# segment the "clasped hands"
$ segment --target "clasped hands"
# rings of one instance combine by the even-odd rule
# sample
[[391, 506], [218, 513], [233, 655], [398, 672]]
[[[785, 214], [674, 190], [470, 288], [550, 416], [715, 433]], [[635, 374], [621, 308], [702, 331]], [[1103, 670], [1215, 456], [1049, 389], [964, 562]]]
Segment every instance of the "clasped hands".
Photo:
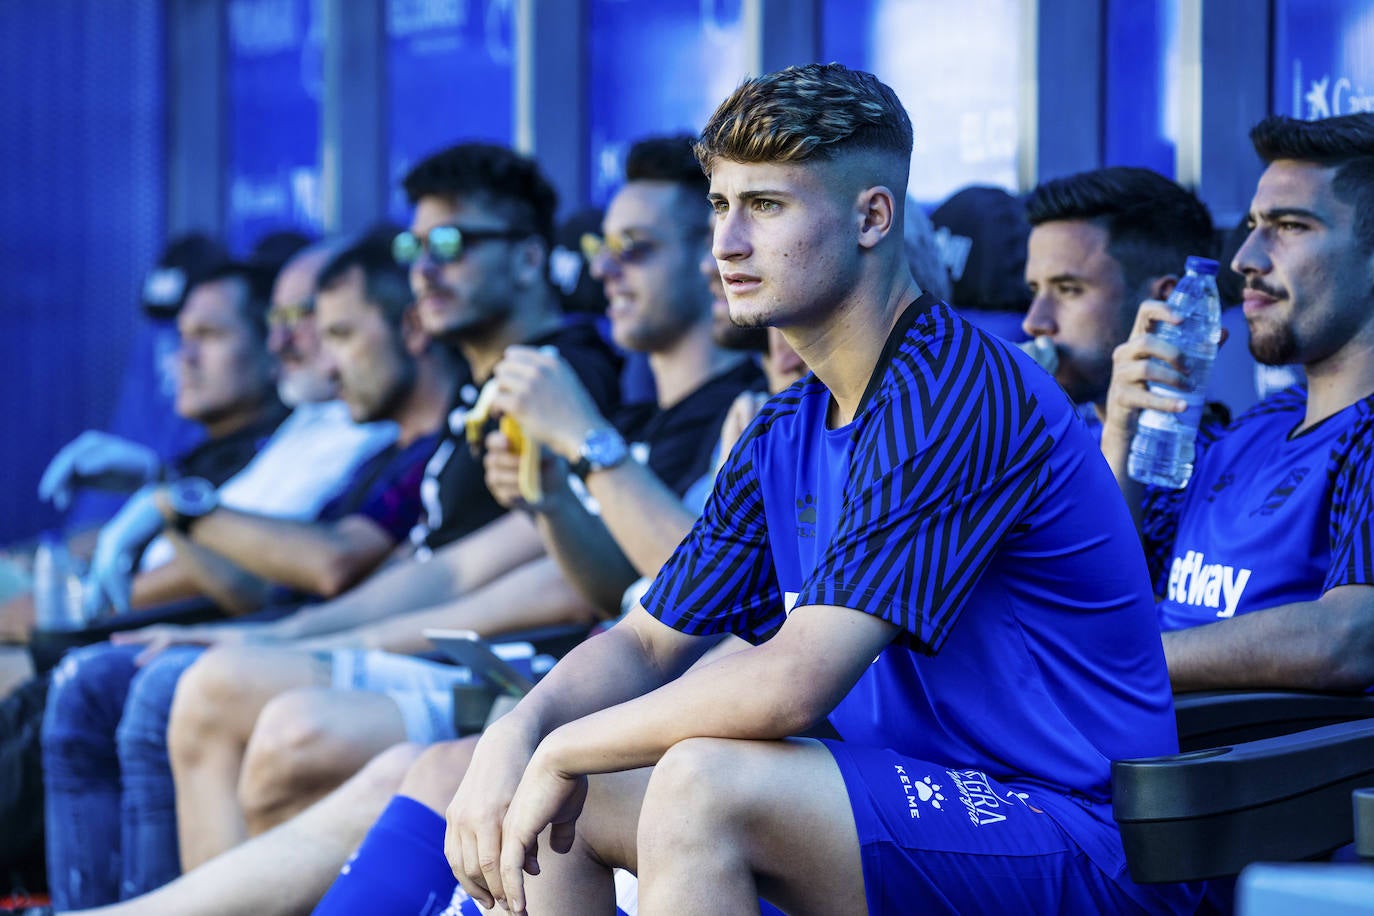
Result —
[[586, 799], [587, 776], [566, 772], [557, 765], [557, 731], [539, 745], [527, 729], [503, 719], [494, 724], [479, 742], [470, 767], [447, 810], [445, 853], [457, 880], [474, 900], [484, 907], [498, 906], [514, 915], [526, 913], [525, 874], [540, 874], [538, 836], [549, 827], [549, 847], [556, 853], [568, 853], [575, 839], [575, 823]]

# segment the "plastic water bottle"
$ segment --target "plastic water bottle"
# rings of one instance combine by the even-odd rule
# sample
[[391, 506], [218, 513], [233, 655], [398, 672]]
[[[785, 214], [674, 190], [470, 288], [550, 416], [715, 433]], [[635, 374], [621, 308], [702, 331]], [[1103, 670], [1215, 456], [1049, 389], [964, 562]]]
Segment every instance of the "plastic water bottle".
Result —
[[49, 531], [42, 536], [33, 558], [33, 596], [35, 611], [35, 626], [38, 631], [50, 632], [80, 629], [86, 622], [81, 602], [79, 570], [60, 536]]
[[1160, 339], [1178, 348], [1185, 376], [1182, 389], [1151, 382], [1149, 388], [1152, 394], [1185, 400], [1187, 407], [1181, 414], [1147, 409], [1141, 412], [1129, 455], [1128, 470], [1130, 477], [1140, 482], [1170, 489], [1182, 489], [1193, 472], [1196, 435], [1202, 412], [1209, 376], [1219, 346], [1221, 327], [1220, 304], [1215, 281], [1218, 265], [1213, 259], [1189, 257], [1186, 263], [1186, 273], [1167, 300], [1170, 309], [1183, 319], [1178, 325], [1159, 322], [1153, 333]]

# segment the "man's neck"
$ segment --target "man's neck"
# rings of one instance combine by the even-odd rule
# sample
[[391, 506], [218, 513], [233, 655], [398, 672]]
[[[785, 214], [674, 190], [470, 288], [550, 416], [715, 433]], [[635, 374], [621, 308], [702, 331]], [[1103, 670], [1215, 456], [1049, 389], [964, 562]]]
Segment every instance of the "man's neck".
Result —
[[551, 298], [544, 298], [523, 308], [517, 307], [506, 321], [490, 328], [481, 334], [456, 341], [457, 347], [469, 364], [473, 377], [480, 384], [488, 380], [508, 346], [525, 343], [558, 329], [563, 324], [563, 316]]
[[1306, 413], [1300, 431], [1307, 429], [1374, 392], [1374, 343], [1364, 338], [1370, 335], [1361, 335], [1321, 362], [1306, 366], [1307, 384], [1307, 398]]
[[712, 378], [738, 365], [749, 358], [747, 353], [722, 349], [713, 342], [710, 321], [705, 321], [694, 326], [668, 349], [649, 354], [648, 359], [655, 382], [658, 406], [662, 409], [670, 408], [691, 394]]
[[441, 428], [445, 422], [456, 393], [457, 379], [448, 358], [429, 353], [418, 358], [414, 384], [391, 419], [398, 425], [397, 444], [403, 447]]
[[828, 421], [830, 428], [837, 428], [851, 422], [856, 414], [880, 356], [897, 321], [907, 306], [921, 295], [921, 291], [908, 276], [897, 278], [878, 294], [866, 294], [862, 286], [830, 311], [823, 321], [814, 326], [782, 329], [787, 340], [831, 393], [834, 400]]
[[279, 402], [274, 394], [256, 404], [203, 423], [207, 438], [211, 440], [221, 439], [238, 433], [264, 420], [275, 410], [279, 408]]

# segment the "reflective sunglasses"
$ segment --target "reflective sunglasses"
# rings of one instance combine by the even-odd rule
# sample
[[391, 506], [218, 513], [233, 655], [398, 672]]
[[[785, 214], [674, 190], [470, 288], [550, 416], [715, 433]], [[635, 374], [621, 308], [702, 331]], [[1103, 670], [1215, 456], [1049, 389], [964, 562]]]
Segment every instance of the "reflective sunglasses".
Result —
[[267, 322], [270, 328], [293, 328], [305, 318], [313, 314], [316, 305], [312, 296], [296, 304], [275, 305], [270, 308], [267, 314]]
[[432, 228], [425, 238], [405, 230], [394, 237], [392, 245], [392, 256], [399, 265], [408, 266], [416, 262], [425, 251], [433, 261], [442, 264], [458, 260], [469, 245], [483, 241], [500, 239], [513, 240], [527, 237], [532, 234], [529, 230], [513, 229], [466, 229], [453, 225], [445, 225]]
[[656, 242], [622, 236], [603, 237], [592, 233], [584, 233], [579, 240], [582, 253], [589, 264], [595, 264], [603, 255], [612, 259], [622, 265], [639, 263], [646, 259], [658, 246]]

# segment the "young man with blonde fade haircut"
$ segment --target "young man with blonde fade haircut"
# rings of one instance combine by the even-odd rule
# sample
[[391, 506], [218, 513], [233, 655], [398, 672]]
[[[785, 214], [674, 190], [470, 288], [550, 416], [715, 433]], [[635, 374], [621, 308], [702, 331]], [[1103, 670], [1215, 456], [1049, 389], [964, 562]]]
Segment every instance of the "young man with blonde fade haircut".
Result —
[[[1131, 885], [1110, 810], [1109, 761], [1176, 750], [1170, 692], [1142, 554], [1125, 506], [1090, 434], [1054, 381], [1018, 352], [975, 329], [913, 283], [902, 250], [903, 203], [912, 141], [911, 125], [893, 92], [869, 74], [814, 64], [747, 81], [714, 114], [698, 146], [716, 212], [713, 247], [736, 323], [776, 325], [815, 373], [767, 404], [729, 457], [703, 515], [638, 606], [618, 626], [573, 650], [516, 709], [486, 732], [448, 812], [447, 854], [468, 893], [517, 913], [613, 912], [611, 865], [639, 874], [641, 913], [757, 913], [760, 895], [792, 913], [1186, 911], [1196, 904], [1193, 888]], [[721, 632], [743, 635], [753, 646], [688, 670]], [[844, 741], [790, 739], [826, 718]]]

